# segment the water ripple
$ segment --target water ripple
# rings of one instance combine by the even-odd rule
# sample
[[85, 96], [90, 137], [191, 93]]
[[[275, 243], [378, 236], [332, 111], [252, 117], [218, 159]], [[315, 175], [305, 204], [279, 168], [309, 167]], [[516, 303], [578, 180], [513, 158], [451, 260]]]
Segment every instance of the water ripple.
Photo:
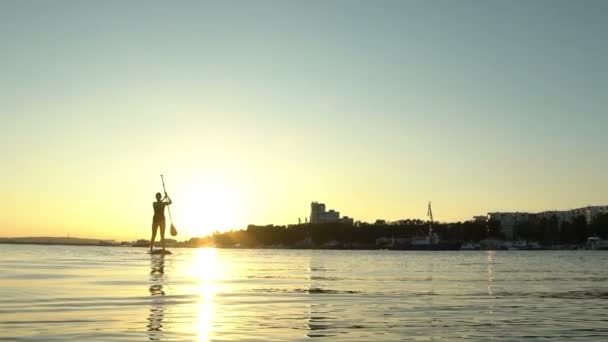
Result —
[[[0, 268], [0, 341], [208, 341], [273, 341], [277, 340], [302, 341], [312, 338], [330, 341], [392, 341], [413, 340], [518, 341], [523, 339], [564, 340], [608, 340], [608, 271], [604, 266], [608, 260], [608, 253], [590, 253], [583, 251], [504, 252], [419, 252], [255, 250], [206, 250], [176, 249], [170, 257], [150, 257], [144, 249], [128, 248], [41, 246], [3, 246]], [[39, 259], [41, 253], [56, 255], [54, 259]]]

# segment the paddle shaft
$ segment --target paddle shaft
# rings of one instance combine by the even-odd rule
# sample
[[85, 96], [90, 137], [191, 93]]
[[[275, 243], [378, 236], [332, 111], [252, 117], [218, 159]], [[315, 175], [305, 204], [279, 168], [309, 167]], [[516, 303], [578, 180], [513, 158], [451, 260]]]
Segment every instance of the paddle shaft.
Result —
[[[161, 179], [163, 187], [163, 189], [166, 197], [167, 194], [165, 186], [164, 179], [163, 175], [161, 173]], [[170, 220], [171, 225], [172, 223], [172, 219], [171, 215], [170, 206], [167, 206], [167, 209], [169, 214]]]

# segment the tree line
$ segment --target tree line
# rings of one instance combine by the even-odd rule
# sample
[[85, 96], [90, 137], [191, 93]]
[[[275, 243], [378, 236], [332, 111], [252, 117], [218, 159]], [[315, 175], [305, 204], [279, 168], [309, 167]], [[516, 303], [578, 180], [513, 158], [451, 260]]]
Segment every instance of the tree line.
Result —
[[569, 221], [560, 222], [556, 216], [536, 218], [525, 222], [520, 223], [515, 226], [515, 235], [522, 239], [538, 241], [545, 243], [584, 243], [591, 236], [596, 236], [608, 238], [608, 214], [598, 214], [589, 225], [585, 216], [578, 216]]
[[[246, 229], [216, 232], [209, 236], [190, 239], [178, 244], [184, 246], [201, 246], [214, 245], [220, 247], [238, 247], [247, 248], [281, 246], [288, 248], [299, 247], [317, 247], [334, 242], [342, 246], [357, 248], [375, 248], [377, 239], [382, 238], [409, 239], [415, 236], [424, 236], [429, 234], [429, 223], [423, 220], [413, 219], [388, 223], [382, 219], [372, 223], [358, 222], [354, 224], [338, 223], [283, 225], [249, 225]], [[584, 216], [577, 217], [569, 221], [560, 222], [556, 217], [547, 217], [537, 218], [514, 225], [515, 239], [540, 242], [544, 244], [555, 243], [568, 243], [577, 244], [584, 243], [589, 236], [599, 236], [608, 239], [608, 214], [600, 214], [588, 225]], [[477, 222], [472, 221], [451, 223], [433, 223], [433, 231], [443, 241], [476, 242], [486, 239], [504, 239], [499, 221]]]
[[[270, 246], [299, 247], [306, 243], [310, 246], [321, 246], [325, 244], [334, 242], [344, 246], [351, 246], [361, 248], [375, 248], [377, 238], [409, 239], [418, 236], [425, 236], [429, 234], [429, 223], [421, 220], [404, 220], [391, 223], [381, 220], [372, 223], [358, 222], [354, 224], [340, 223], [301, 224], [284, 226], [280, 225], [249, 225], [246, 229], [223, 232], [216, 232], [206, 238], [193, 238], [185, 244], [199, 246], [213, 244], [219, 247], [240, 247], [244, 248]], [[433, 223], [433, 233], [438, 235], [441, 240], [456, 241], [478, 241], [489, 238], [503, 238], [498, 221], [482, 222]]]

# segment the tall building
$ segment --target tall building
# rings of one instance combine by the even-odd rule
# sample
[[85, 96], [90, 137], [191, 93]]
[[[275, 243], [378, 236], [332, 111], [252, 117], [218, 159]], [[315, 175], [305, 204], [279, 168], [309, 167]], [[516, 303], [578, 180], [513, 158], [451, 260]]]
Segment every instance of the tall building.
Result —
[[311, 206], [310, 223], [314, 224], [323, 223], [330, 223], [334, 222], [351, 223], [352, 225], [353, 219], [346, 216], [344, 218], [340, 218], [340, 212], [335, 210], [331, 209], [327, 211], [324, 203], [315, 202], [311, 202]]
[[312, 202], [311, 205], [310, 223], [321, 223], [323, 222], [323, 218], [326, 211], [326, 207], [324, 203]]

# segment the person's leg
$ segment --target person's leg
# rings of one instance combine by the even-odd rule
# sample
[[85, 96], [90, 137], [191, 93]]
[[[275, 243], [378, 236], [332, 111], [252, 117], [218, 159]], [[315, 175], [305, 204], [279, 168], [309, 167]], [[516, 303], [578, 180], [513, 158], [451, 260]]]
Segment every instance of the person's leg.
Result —
[[153, 222], [152, 225], [152, 236], [150, 242], [150, 249], [151, 253], [153, 251], [154, 243], [157, 232], [158, 227], [158, 223], [157, 222]]
[[163, 252], [165, 249], [165, 221], [162, 221], [160, 224], [160, 234], [161, 238], [160, 239]]

